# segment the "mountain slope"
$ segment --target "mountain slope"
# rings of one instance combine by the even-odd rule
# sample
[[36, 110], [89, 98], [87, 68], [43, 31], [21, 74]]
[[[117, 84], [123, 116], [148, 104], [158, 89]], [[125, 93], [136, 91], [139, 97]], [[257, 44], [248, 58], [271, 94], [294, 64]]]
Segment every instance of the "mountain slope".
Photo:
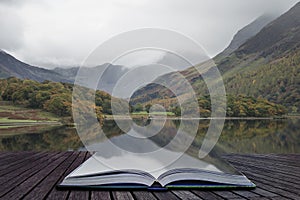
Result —
[[[20, 61], [14, 57], [5, 52], [0, 49], [0, 78], [16, 77], [16, 78], [33, 80], [41, 82], [47, 80], [57, 82], [74, 83], [79, 67], [67, 68], [56, 68], [52, 70], [42, 68], [33, 66]], [[125, 67], [117, 65], [109, 65], [104, 73], [100, 82], [97, 89], [105, 91], [111, 93], [111, 92], [118, 79], [129, 70]], [[98, 73], [103, 70], [106, 65], [99, 65], [99, 66], [88, 68], [87, 67], [82, 69], [85, 77], [88, 77], [96, 72]], [[79, 80], [83, 77], [77, 77]], [[82, 82], [83, 86], [85, 84]]]
[[252, 22], [237, 32], [234, 36], [228, 47], [218, 55], [217, 54], [216, 58], [220, 59], [230, 55], [233, 52], [237, 49], [249, 39], [254, 36], [265, 26], [272, 21], [277, 17], [275, 14], [265, 14], [256, 19]]
[[[222, 75], [225, 85], [226, 93], [236, 95], [242, 94], [255, 97], [263, 97], [273, 102], [282, 104], [288, 107], [290, 111], [300, 110], [300, 93], [299, 89], [300, 83], [300, 3], [297, 3], [293, 8], [267, 25], [258, 33], [255, 36], [248, 40], [228, 56], [222, 59], [215, 61]], [[135, 92], [132, 97], [133, 104], [140, 102], [144, 103], [158, 99], [166, 98], [169, 94], [168, 90], [158, 85], [151, 84]], [[198, 95], [202, 95], [207, 94], [206, 87], [200, 76], [196, 72], [195, 67], [191, 67], [181, 72], [189, 81]], [[157, 83], [161, 80], [174, 82], [174, 87], [180, 87], [176, 84], [176, 80], [172, 79], [172, 73], [158, 78]], [[168, 97], [173, 99], [173, 96]]]
[[58, 82], [70, 82], [69, 78], [64, 77], [57, 73], [53, 71], [29, 65], [18, 60], [12, 56], [1, 50], [0, 51], [0, 78], [16, 77], [18, 78], [35, 80], [40, 82], [46, 80], [50, 80]]
[[120, 78], [123, 75], [129, 71], [129, 69], [123, 66], [119, 65], [115, 65], [109, 64], [107, 67], [107, 64], [103, 64], [98, 66], [89, 68], [87, 67], [81, 68], [81, 73], [82, 77], [80, 77], [77, 74], [79, 67], [67, 68], [55, 68], [53, 71], [70, 78], [73, 83], [77, 78], [78, 84], [91, 88], [94, 86], [88, 84], [89, 81], [84, 81], [87, 77], [91, 77], [93, 74], [97, 74], [101, 72], [103, 73], [101, 78], [98, 84], [97, 89], [100, 90], [107, 92], [112, 95], [112, 91], [117, 82]]

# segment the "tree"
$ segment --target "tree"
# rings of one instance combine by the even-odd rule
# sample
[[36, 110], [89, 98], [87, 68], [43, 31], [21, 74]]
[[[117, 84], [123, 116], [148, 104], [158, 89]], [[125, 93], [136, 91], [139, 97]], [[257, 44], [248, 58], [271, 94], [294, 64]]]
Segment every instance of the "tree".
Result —
[[44, 109], [60, 116], [67, 116], [71, 115], [71, 104], [72, 106], [71, 99], [71, 94], [64, 93], [62, 94], [56, 94], [52, 96], [51, 97], [48, 101], [47, 100], [44, 106]]
[[133, 111], [135, 112], [139, 112], [143, 111], [143, 105], [140, 103], [136, 104], [138, 105], [133, 106]]
[[172, 111], [176, 116], [181, 116], [181, 108], [178, 106], [177, 106], [173, 108]]
[[151, 104], [147, 104], [145, 107], [145, 110], [148, 114], [150, 111], [150, 109], [152, 105]]

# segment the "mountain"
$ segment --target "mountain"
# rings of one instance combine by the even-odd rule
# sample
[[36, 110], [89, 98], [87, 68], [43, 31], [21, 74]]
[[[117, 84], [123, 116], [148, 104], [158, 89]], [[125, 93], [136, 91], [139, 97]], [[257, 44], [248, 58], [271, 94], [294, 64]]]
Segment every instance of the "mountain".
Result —
[[[241, 94], [258, 98], [262, 97], [276, 103], [284, 105], [288, 107], [290, 112], [300, 111], [300, 31], [300, 3], [297, 3], [294, 7], [273, 21], [269, 23], [264, 27], [255, 35], [247, 40], [229, 55], [223, 58], [215, 58], [216, 63], [222, 75], [227, 94], [234, 95], [239, 95]], [[167, 89], [159, 85], [150, 84], [134, 93], [131, 98], [133, 104], [140, 103], [146, 103], [155, 100], [166, 98], [174, 98], [174, 95]], [[195, 68], [200, 66], [194, 66], [180, 72], [191, 84], [195, 91], [199, 95], [203, 95], [207, 94], [206, 86]], [[173, 83], [173, 88], [180, 88], [180, 83], [174, 79], [174, 73], [170, 73], [157, 78], [155, 82], [161, 82], [165, 81]]]
[[[34, 80], [40, 82], [47, 80], [56, 82], [73, 83], [76, 78], [78, 84], [86, 87], [93, 88], [94, 84], [89, 81], [89, 77], [91, 77], [96, 74], [103, 73], [101, 79], [99, 76], [99, 82], [96, 89], [107, 92], [110, 94], [112, 94], [114, 88], [122, 76], [126, 74], [127, 76], [127, 83], [131, 84], [121, 85], [121, 87], [125, 86], [125, 90], [131, 91], [129, 90], [136, 88], [136, 85], [140, 85], [140, 82], [146, 81], [150, 82], [159, 76], [167, 72], [164, 68], [163, 70], [158, 66], [151, 68], [146, 66], [141, 68], [132, 69], [119, 65], [108, 64], [104, 64], [93, 67], [82, 67], [80, 75], [81, 76], [77, 75], [79, 67], [64, 68], [58, 67], [51, 70], [29, 65], [21, 61], [10, 55], [2, 50], [0, 50], [0, 79], [11, 77], [16, 77], [22, 79], [29, 79]], [[179, 59], [174, 56], [170, 55], [165, 55], [159, 63], [162, 64], [172, 65], [176, 66], [180, 69], [182, 63]], [[127, 98], [129, 96], [123, 96], [122, 93], [119, 97], [123, 98]]]
[[250, 38], [254, 36], [265, 26], [272, 21], [277, 17], [275, 14], [264, 14], [237, 32], [234, 36], [228, 47], [218, 55], [217, 54], [216, 58], [223, 58], [230, 55], [233, 52], [237, 49], [243, 44]]
[[103, 73], [98, 84], [97, 89], [100, 90], [107, 92], [111, 94], [113, 89], [117, 82], [120, 78], [122, 76], [130, 70], [126, 67], [119, 65], [105, 64], [94, 67], [85, 67], [81, 68], [81, 77], [77, 75], [79, 68], [80, 67], [66, 68], [57, 68], [53, 69], [53, 71], [61, 75], [70, 79], [74, 82], [76, 77], [78, 85], [80, 85], [85, 86], [91, 88], [93, 87], [93, 83], [89, 83], [86, 78], [93, 76], [94, 74]]
[[69, 82], [71, 81], [67, 78], [53, 71], [46, 69], [38, 67], [35, 67], [20, 61], [14, 57], [8, 54], [2, 50], [0, 50], [0, 78], [16, 77], [18, 78], [35, 80], [40, 82], [46, 80], [50, 80], [58, 82]]
[[[57, 82], [74, 83], [79, 67], [65, 68], [56, 68], [52, 70], [46, 69], [40, 67], [32, 66], [23, 62], [19, 60], [2, 50], [0, 50], [0, 77], [1, 79], [10, 77], [14, 77], [22, 79], [29, 79], [34, 80], [40, 82], [47, 80]], [[117, 65], [109, 65], [103, 74], [103, 75], [97, 89], [105, 91], [111, 93], [112, 89], [121, 76], [126, 73], [129, 69], [123, 66]], [[88, 77], [105, 69], [105, 64], [90, 68], [86, 67], [82, 69], [84, 76]], [[89, 87], [83, 81], [78, 81], [83, 85]], [[80, 80], [85, 77], [77, 77]]]

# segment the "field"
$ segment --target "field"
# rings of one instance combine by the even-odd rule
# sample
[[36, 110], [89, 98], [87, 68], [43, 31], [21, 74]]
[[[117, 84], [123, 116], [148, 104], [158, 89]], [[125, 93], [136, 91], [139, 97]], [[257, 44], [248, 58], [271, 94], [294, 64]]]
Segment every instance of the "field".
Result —
[[19, 106], [12, 105], [11, 103], [7, 102], [0, 102], [0, 129], [6, 129], [20, 127], [28, 126], [47, 125], [45, 124], [52, 125], [60, 125], [60, 118], [56, 116], [53, 114], [43, 111], [39, 109], [30, 109]]

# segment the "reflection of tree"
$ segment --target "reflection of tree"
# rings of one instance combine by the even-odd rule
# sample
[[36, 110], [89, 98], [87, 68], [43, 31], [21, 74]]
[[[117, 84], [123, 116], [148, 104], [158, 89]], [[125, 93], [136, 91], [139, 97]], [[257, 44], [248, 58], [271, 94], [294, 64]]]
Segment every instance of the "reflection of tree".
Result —
[[219, 146], [227, 152], [248, 153], [291, 153], [300, 151], [300, 143], [298, 130], [300, 129], [299, 120], [246, 120], [248, 121], [231, 120], [226, 123], [222, 134], [219, 142]]
[[36, 133], [31, 133], [29, 132], [26, 134], [13, 135], [8, 137], [4, 137], [0, 138], [0, 151], [24, 151], [35, 150], [33, 151], [56, 150], [62, 151], [71, 150], [77, 150], [83, 146], [74, 128], [60, 127], [55, 127]]
[[[221, 135], [213, 153], [221, 154], [233, 152], [238, 153], [287, 153], [300, 152], [300, 142], [299, 138], [300, 120], [294, 119], [295, 120], [290, 119], [288, 120], [228, 120], [226, 121]], [[155, 143], [162, 147], [169, 143], [175, 136], [178, 126], [179, 121], [167, 121], [164, 128], [160, 133], [160, 134], [151, 138]], [[202, 144], [209, 125], [209, 120], [200, 120], [198, 128], [198, 132], [191, 146], [187, 151], [188, 154], [196, 156]], [[190, 127], [189, 122], [186, 122], [183, 129], [188, 135], [190, 131], [189, 128]], [[174, 145], [172, 150], [180, 149], [181, 142], [178, 146]]]
[[[299, 120], [226, 120], [222, 133], [216, 146], [213, 151], [221, 154], [233, 152], [240, 153], [254, 153], [291, 152], [299, 152], [300, 148], [298, 132], [300, 126]], [[156, 135], [149, 138], [151, 140], [161, 147], [165, 147], [172, 140], [173, 140], [178, 130], [180, 124], [180, 120], [167, 120], [162, 130]], [[187, 151], [188, 154], [196, 156], [202, 144], [210, 122], [210, 120], [200, 120], [197, 134], [193, 142]], [[117, 136], [116, 133], [123, 134], [121, 130], [116, 127], [113, 121], [106, 122], [103, 127], [107, 136]], [[169, 146], [170, 150], [176, 151], [180, 151], [182, 146], [184, 145], [184, 137], [179, 140], [173, 141], [173, 145]], [[188, 135], [191, 131], [191, 127], [193, 122], [189, 120], [185, 120], [182, 124], [182, 130]], [[144, 124], [150, 123], [144, 121]]]
[[[300, 119], [289, 119], [287, 120], [228, 120], [226, 121], [220, 138], [211, 155], [234, 152], [235, 153], [300, 153], [300, 141], [299, 137]], [[34, 130], [30, 129], [26, 130], [23, 134], [0, 137], [0, 151], [31, 150], [66, 150], [71, 149], [75, 150], [84, 147], [74, 128], [58, 127]], [[102, 127], [102, 134], [98, 133], [100, 124], [94, 124], [94, 126], [83, 127], [86, 131], [86, 143], [102, 142], [110, 138], [117, 137], [126, 133], [120, 129], [113, 120], [104, 120]], [[167, 120], [161, 131], [156, 135], [148, 138], [161, 147], [166, 147], [174, 138], [180, 125], [180, 121], [175, 121]], [[203, 142], [204, 137], [208, 128], [210, 120], [200, 120], [197, 134], [187, 152], [190, 155], [196, 157]], [[186, 122], [181, 124], [183, 130], [188, 136], [178, 137], [172, 144], [168, 146], [169, 150], [176, 151], [180, 151], [185, 144], [185, 138], [189, 140], [192, 122], [185, 120]], [[130, 129], [131, 125], [124, 119], [123, 123], [128, 125], [127, 133]], [[139, 125], [147, 125], [150, 121], [142, 121]]]

